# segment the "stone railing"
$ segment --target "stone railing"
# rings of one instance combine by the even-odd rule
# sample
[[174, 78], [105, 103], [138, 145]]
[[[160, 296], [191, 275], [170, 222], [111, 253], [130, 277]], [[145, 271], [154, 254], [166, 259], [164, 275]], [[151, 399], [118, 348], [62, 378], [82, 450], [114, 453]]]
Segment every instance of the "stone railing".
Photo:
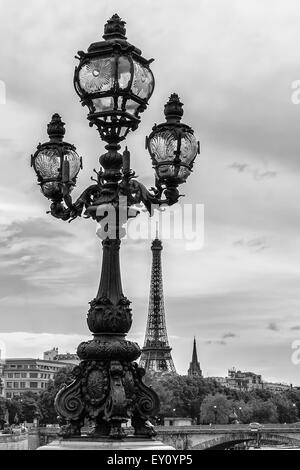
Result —
[[20, 434], [1, 434], [0, 432], [0, 451], [3, 450], [28, 450], [28, 433]]

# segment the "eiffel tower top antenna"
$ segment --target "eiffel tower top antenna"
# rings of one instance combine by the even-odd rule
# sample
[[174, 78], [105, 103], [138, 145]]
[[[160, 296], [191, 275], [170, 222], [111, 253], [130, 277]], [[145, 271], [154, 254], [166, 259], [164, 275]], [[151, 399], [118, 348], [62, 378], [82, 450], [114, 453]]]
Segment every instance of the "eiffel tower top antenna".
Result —
[[159, 224], [160, 223], [156, 222], [156, 239], [159, 239]]

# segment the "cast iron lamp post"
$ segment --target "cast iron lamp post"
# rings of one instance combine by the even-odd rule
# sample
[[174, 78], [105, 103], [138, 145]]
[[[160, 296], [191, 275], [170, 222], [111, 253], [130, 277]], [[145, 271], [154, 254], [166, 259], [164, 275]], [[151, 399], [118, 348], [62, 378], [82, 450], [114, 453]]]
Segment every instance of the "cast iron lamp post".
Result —
[[215, 426], [217, 423], [217, 407], [215, 404], [213, 407], [214, 415]]
[[[155, 433], [147, 420], [158, 413], [159, 401], [156, 393], [142, 382], [144, 371], [134, 361], [142, 354], [138, 345], [125, 339], [132, 322], [130, 302], [123, 294], [120, 273], [119, 252], [121, 240], [125, 233], [123, 226], [129, 218], [138, 215], [138, 210], [131, 208], [137, 204], [143, 204], [152, 216], [154, 206], [171, 205], [179, 200], [178, 186], [185, 181], [191, 172], [199, 147], [191, 128], [181, 123], [184, 107], [176, 94], [172, 94], [165, 108], [166, 122], [154, 127], [146, 142], [156, 173], [155, 188], [148, 190], [136, 179], [130, 165], [130, 154], [127, 149], [120, 155], [120, 144], [130, 131], [136, 130], [140, 121], [140, 115], [146, 108], [154, 88], [154, 79], [150, 67], [151, 60], [144, 59], [140, 50], [126, 41], [124, 22], [116, 14], [105, 24], [103, 41], [92, 44], [86, 52], [78, 52], [79, 66], [75, 69], [74, 84], [83, 106], [87, 106], [89, 123], [98, 129], [101, 139], [106, 142], [106, 153], [99, 158], [101, 166], [94, 184], [88, 187], [74, 203], [71, 194], [82, 164], [74, 146], [64, 142], [64, 124], [58, 114], [54, 114], [48, 128], [49, 142], [38, 146], [36, 153], [32, 157], [32, 165], [37, 174], [39, 184], [44, 195], [51, 200], [50, 212], [54, 217], [70, 221], [83, 214], [87, 218], [91, 218], [100, 224], [103, 249], [102, 271], [98, 293], [91, 302], [87, 317], [87, 323], [95, 338], [79, 345], [77, 352], [81, 362], [73, 371], [74, 381], [64, 386], [57, 395], [55, 405], [64, 425], [62, 431], [65, 436], [78, 436], [86, 418], [93, 424], [93, 435], [115, 438], [123, 438], [122, 424], [130, 418], [136, 436], [151, 436]], [[110, 224], [105, 217], [112, 207], [116, 216]], [[120, 213], [125, 211], [125, 221], [120, 222]]]

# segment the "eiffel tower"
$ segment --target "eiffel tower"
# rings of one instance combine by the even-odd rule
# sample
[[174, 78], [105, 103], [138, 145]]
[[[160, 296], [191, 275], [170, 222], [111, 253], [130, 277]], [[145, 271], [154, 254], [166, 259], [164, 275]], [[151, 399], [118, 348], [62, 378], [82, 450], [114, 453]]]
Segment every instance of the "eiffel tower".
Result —
[[139, 365], [147, 371], [162, 372], [171, 372], [176, 373], [176, 371], [171, 354], [172, 349], [169, 345], [166, 326], [164, 304], [163, 292], [162, 271], [161, 260], [162, 242], [158, 239], [158, 231], [151, 247], [152, 253], [152, 268], [149, 305], [147, 325], [144, 344]]

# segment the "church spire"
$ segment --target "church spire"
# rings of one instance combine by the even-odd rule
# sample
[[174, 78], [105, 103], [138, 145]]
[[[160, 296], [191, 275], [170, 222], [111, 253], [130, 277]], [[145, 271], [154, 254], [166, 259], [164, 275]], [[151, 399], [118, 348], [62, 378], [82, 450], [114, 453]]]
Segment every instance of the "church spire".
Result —
[[198, 363], [197, 351], [196, 344], [196, 337], [194, 337], [193, 352], [192, 359], [192, 363], [196, 364], [197, 363]]
[[199, 361], [198, 362], [197, 350], [196, 341], [196, 337], [194, 337], [193, 350], [192, 356], [192, 360], [190, 364], [190, 366], [188, 370], [188, 376], [191, 377], [202, 377], [202, 372]]

